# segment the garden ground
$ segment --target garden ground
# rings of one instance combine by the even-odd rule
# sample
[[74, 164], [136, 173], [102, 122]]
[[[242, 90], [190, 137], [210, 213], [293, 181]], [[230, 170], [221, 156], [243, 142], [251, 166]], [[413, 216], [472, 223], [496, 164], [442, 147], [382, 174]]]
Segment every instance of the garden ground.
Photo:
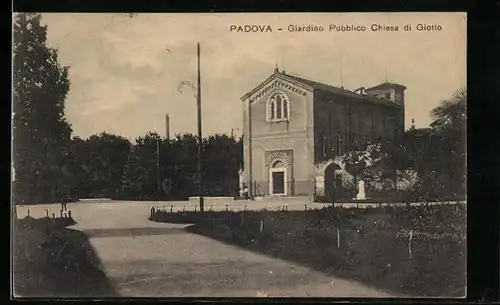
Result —
[[[186, 224], [155, 223], [148, 220], [151, 207], [163, 203], [106, 201], [68, 204], [76, 224], [65, 229], [61, 228], [59, 232], [67, 232], [58, 239], [69, 241], [70, 248], [78, 254], [68, 255], [67, 265], [78, 256], [81, 263], [73, 268], [62, 268], [72, 270], [67, 277], [52, 285], [52, 296], [73, 296], [174, 297], [180, 296], [253, 297], [265, 296], [298, 297], [389, 297], [398, 295], [363, 285], [358, 282], [334, 277], [299, 264], [257, 253], [204, 236], [185, 231]], [[43, 218], [47, 210], [50, 215], [58, 213], [59, 204], [18, 207], [18, 218], [26, 217], [28, 208], [32, 217]], [[30, 285], [28, 275], [17, 277], [14, 285], [19, 287], [24, 279], [24, 289], [16, 289], [21, 296], [38, 296], [45, 289], [40, 285]], [[44, 261], [33, 262], [53, 273], [54, 265], [48, 263], [47, 254]], [[27, 246], [34, 249], [42, 237], [36, 235]], [[93, 283], [103, 288], [94, 292], [89, 285], [84, 285], [83, 278], [89, 278], [85, 283]], [[27, 269], [26, 259], [18, 262], [16, 269]], [[69, 282], [72, 278], [72, 289], [62, 289], [61, 283]], [[174, 205], [178, 208], [184, 208], [185, 203], [175, 203], [165, 202], [165, 206]], [[64, 253], [68, 247], [59, 246], [51, 252]], [[40, 260], [42, 255], [33, 250], [31, 257]], [[27, 234], [17, 232], [18, 237], [28, 241]], [[303, 202], [296, 203], [298, 209], [303, 207]], [[280, 203], [269, 203], [279, 209]], [[77, 242], [88, 247], [78, 247]], [[47, 275], [43, 281], [51, 281]]]

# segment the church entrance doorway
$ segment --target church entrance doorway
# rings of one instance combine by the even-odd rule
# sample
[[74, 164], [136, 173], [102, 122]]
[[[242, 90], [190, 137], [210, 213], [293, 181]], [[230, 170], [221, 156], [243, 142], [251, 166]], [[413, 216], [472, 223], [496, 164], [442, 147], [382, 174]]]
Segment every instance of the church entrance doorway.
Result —
[[340, 199], [343, 196], [342, 191], [343, 191], [342, 184], [342, 171], [339, 165], [335, 163], [332, 163], [326, 167], [324, 175], [325, 195], [326, 199], [330, 202], [332, 202], [336, 199]]
[[276, 161], [272, 166], [270, 170], [270, 179], [269, 184], [270, 194], [273, 195], [287, 195], [286, 174], [287, 169], [286, 168], [281, 161]]

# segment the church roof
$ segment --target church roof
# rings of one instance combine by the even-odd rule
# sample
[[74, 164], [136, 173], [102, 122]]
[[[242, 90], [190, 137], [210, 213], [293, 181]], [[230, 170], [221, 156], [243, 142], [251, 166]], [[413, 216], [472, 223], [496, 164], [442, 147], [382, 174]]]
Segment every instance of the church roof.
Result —
[[[324, 91], [336, 94], [355, 98], [359, 99], [368, 100], [375, 103], [388, 105], [395, 106], [395, 103], [373, 96], [364, 94], [360, 94], [346, 89], [333, 86], [302, 77], [286, 73], [284, 71], [280, 71], [276, 68], [273, 74], [269, 76], [266, 80], [249, 92], [245, 94], [242, 98], [242, 100], [249, 97], [262, 88], [267, 83], [276, 76], [295, 84], [300, 85], [312, 91], [317, 90]], [[396, 86], [405, 87], [401, 85], [388, 83], [384, 83], [365, 90], [366, 91], [374, 89], [381, 89], [388, 85], [392, 87]]]
[[379, 89], [393, 88], [402, 89], [406, 89], [406, 87], [402, 85], [394, 83], [386, 82], [381, 84], [380, 84], [376, 86], [366, 89], [365, 90], [365, 91], [369, 91]]

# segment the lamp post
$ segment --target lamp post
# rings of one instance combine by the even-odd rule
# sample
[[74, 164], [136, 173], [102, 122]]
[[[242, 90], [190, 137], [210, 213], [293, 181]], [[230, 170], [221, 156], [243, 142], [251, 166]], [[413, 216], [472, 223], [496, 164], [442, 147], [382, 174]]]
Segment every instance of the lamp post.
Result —
[[178, 90], [182, 95], [182, 89], [185, 85], [191, 88], [195, 97], [197, 101], [197, 112], [198, 134], [198, 153], [197, 168], [198, 176], [199, 196], [200, 212], [204, 211], [203, 185], [202, 182], [202, 144], [203, 146], [202, 137], [202, 132], [201, 109], [201, 84], [200, 61], [200, 43], [197, 43], [197, 85], [195, 85], [190, 82], [186, 81], [182, 81], [178, 86]]

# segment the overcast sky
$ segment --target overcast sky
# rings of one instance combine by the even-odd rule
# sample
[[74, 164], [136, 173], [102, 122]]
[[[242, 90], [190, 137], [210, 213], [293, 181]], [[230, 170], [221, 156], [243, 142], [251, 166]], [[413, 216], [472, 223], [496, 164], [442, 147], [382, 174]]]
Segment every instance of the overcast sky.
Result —
[[[348, 89], [372, 86], [387, 80], [406, 85], [406, 128], [415, 119], [417, 127], [429, 126], [430, 120], [429, 111], [457, 89], [466, 85], [466, 15], [461, 13], [419, 14], [153, 14], [140, 13], [131, 18], [124, 14], [42, 14], [42, 22], [48, 25], [48, 45], [59, 50], [59, 62], [70, 67], [71, 88], [66, 103], [66, 114], [76, 136], [84, 137], [105, 131], [133, 139], [151, 130], [165, 136], [165, 114], [169, 113], [171, 118], [170, 133], [196, 132], [196, 101], [189, 90], [181, 94], [176, 90], [180, 81], [196, 81], [196, 42], [201, 42], [203, 134], [230, 133], [232, 127], [241, 130], [242, 112], [240, 97], [271, 74], [276, 64], [285, 71], [337, 86], [341, 85], [341, 70], [343, 86]], [[270, 24], [274, 32], [256, 33], [244, 33], [228, 32], [231, 24], [237, 25], [254, 24]], [[329, 24], [366, 25], [367, 32], [329, 32]], [[315, 24], [325, 27], [323, 32], [308, 33], [288, 32], [287, 27], [292, 24], [301, 25]], [[373, 23], [398, 26], [399, 32], [374, 32], [369, 29]], [[420, 32], [415, 29], [418, 22], [443, 26], [441, 31]], [[402, 31], [405, 24], [412, 24], [412, 32]]]

